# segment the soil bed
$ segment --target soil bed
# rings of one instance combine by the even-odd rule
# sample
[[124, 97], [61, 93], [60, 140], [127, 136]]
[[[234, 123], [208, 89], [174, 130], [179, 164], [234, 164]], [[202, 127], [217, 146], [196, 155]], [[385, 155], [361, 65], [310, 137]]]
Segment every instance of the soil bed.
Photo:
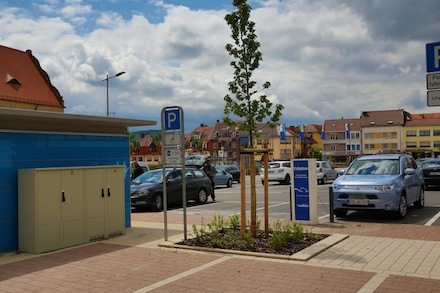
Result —
[[[238, 236], [239, 241], [231, 241], [226, 244], [224, 242], [214, 246], [207, 235], [203, 235], [199, 240], [195, 238], [184, 240], [175, 244], [189, 246], [211, 248], [216, 248], [241, 251], [245, 251], [261, 253], [284, 255], [291, 255], [300, 251], [326, 238], [331, 235], [325, 234], [320, 234], [320, 238], [311, 236], [310, 234], [304, 233], [303, 236], [303, 240], [299, 242], [291, 241], [286, 241], [280, 249], [275, 249], [269, 244], [269, 240], [273, 235], [269, 234], [268, 238], [265, 238], [264, 231], [259, 231], [256, 238], [253, 238], [253, 245], [247, 245], [246, 241], [242, 240], [240, 236]], [[227, 229], [221, 229], [219, 237], [221, 239], [233, 238], [239, 235], [239, 230]]]

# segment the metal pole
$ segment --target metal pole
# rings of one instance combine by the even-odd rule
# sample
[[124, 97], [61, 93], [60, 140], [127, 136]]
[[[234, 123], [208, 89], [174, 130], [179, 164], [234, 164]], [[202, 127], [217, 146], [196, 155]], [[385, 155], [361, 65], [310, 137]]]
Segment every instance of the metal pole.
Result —
[[330, 222], [334, 223], [334, 216], [333, 205], [334, 207], [333, 200], [333, 188], [331, 187], [329, 187], [329, 202]]
[[106, 82], [107, 98], [107, 108], [106, 115], [108, 118], [109, 114], [109, 77], [107, 73]]

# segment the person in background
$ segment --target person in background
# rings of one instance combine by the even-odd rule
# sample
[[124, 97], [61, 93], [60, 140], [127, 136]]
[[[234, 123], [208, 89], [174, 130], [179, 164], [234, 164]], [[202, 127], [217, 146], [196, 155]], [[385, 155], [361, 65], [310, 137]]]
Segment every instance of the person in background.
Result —
[[132, 168], [133, 166], [134, 170], [131, 176], [131, 180], [135, 179], [137, 177], [143, 173], [144, 173], [144, 171], [142, 167], [141, 167], [136, 161], [132, 163]]
[[212, 188], [212, 194], [211, 196], [213, 201], [215, 201], [215, 196], [214, 192], [215, 184], [214, 179], [216, 172], [215, 167], [211, 165], [209, 158], [208, 160], [206, 160], [204, 167], [203, 165], [203, 170], [207, 175], [209, 178], [211, 182]]

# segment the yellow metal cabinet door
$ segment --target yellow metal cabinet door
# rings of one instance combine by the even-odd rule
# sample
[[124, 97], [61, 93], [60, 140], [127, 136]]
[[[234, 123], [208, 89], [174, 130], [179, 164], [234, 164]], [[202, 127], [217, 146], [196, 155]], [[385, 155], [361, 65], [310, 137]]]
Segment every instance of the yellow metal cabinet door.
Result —
[[[61, 175], [59, 170], [32, 170], [27, 173], [32, 174], [36, 187], [36, 193], [28, 196], [36, 196], [36, 217], [37, 223], [36, 244], [35, 251], [31, 251], [36, 253], [58, 249], [62, 247], [63, 234], [62, 219], [62, 212]], [[28, 184], [24, 182], [20, 184]]]
[[113, 236], [123, 234], [125, 233], [125, 203], [124, 196], [125, 198], [124, 177], [124, 166], [113, 166], [105, 169], [106, 173], [106, 184], [105, 193], [107, 205], [107, 221], [106, 219], [107, 227], [106, 229], [109, 236]]
[[84, 218], [85, 216], [84, 185], [84, 171], [80, 169], [61, 169], [62, 182], [61, 199], [63, 230], [63, 246], [66, 247], [80, 244], [85, 242], [85, 222]]
[[105, 203], [106, 199], [105, 192], [105, 176], [104, 169], [100, 168], [94, 168], [92, 169], [86, 169], [86, 182], [87, 224], [87, 241], [96, 240], [106, 238], [105, 224], [106, 216]]

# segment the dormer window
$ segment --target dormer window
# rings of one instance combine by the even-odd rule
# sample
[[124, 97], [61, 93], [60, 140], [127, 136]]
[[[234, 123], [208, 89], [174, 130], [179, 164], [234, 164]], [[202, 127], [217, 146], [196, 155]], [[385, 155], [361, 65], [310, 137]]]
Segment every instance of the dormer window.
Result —
[[395, 122], [392, 120], [388, 120], [387, 124], [388, 123], [389, 124], [393, 124]]
[[21, 85], [21, 84], [18, 80], [11, 76], [12, 75], [7, 74], [6, 82], [9, 84], [17, 85]]
[[372, 121], [368, 124], [373, 125], [377, 124], [376, 123], [375, 121]]

